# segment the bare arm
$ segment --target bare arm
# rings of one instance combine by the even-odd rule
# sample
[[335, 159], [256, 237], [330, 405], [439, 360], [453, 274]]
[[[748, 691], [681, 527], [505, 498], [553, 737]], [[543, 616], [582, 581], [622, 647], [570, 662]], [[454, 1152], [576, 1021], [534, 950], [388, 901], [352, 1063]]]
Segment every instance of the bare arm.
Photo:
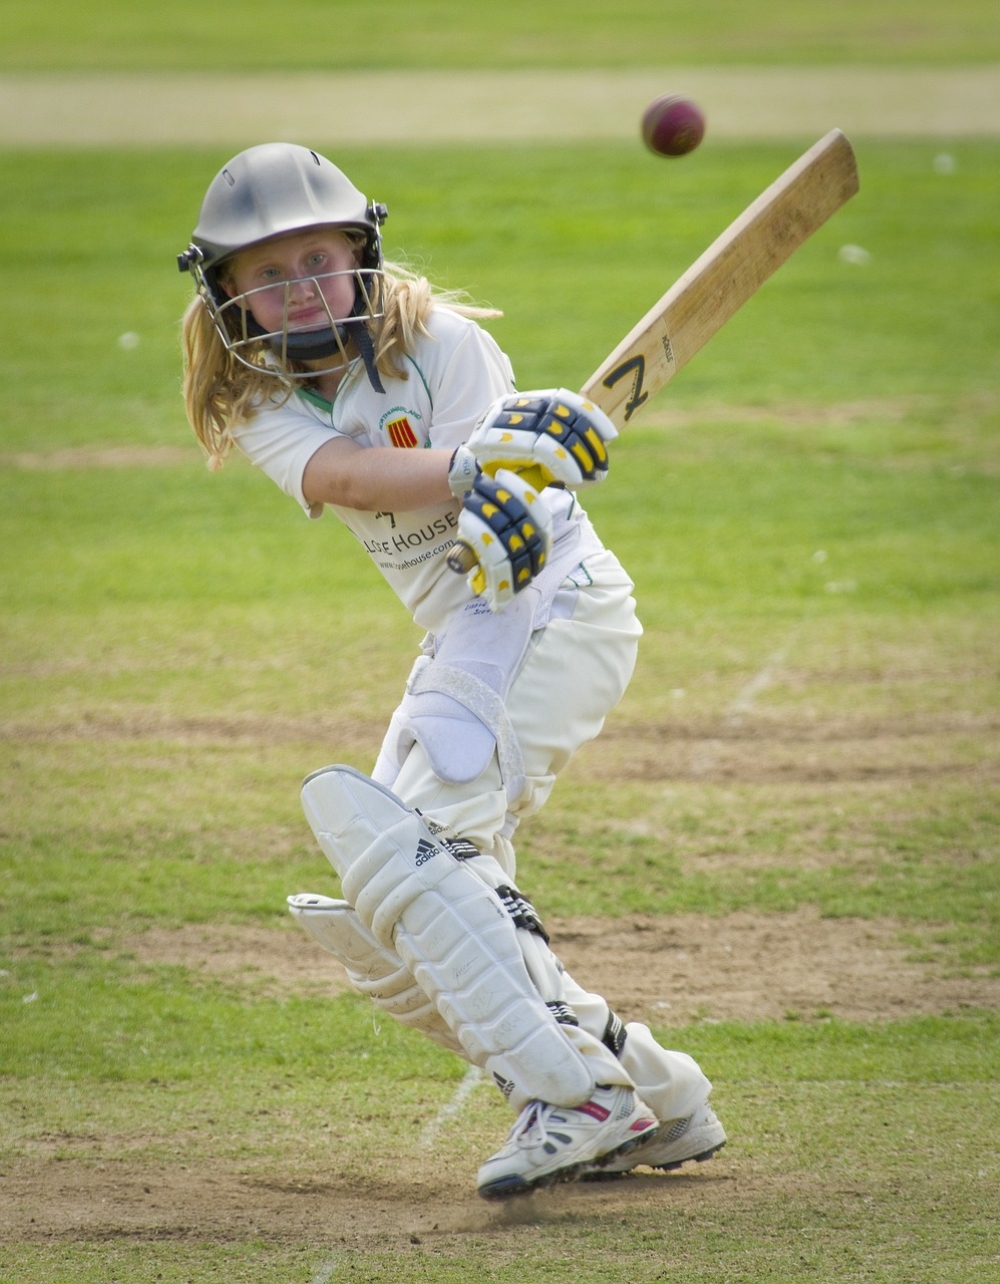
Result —
[[363, 448], [349, 438], [336, 438], [322, 445], [310, 459], [303, 474], [302, 492], [309, 504], [326, 503], [370, 512], [387, 511], [402, 512], [426, 507], [453, 498], [447, 479], [451, 451], [444, 449], [400, 449], [384, 447]]

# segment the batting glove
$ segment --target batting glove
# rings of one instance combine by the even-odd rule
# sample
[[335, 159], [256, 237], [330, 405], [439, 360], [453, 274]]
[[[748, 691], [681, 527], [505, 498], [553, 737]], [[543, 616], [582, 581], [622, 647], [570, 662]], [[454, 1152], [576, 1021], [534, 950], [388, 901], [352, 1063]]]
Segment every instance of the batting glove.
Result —
[[485, 600], [493, 613], [499, 612], [538, 575], [546, 563], [552, 540], [552, 519], [534, 487], [516, 473], [501, 469], [494, 478], [481, 472], [465, 497], [458, 523], [459, 539], [448, 558], [449, 567], [466, 575], [471, 591]]
[[524, 475], [538, 489], [556, 483], [571, 489], [578, 489], [602, 481], [607, 474], [609, 462], [606, 445], [618, 435], [614, 423], [592, 402], [564, 388], [503, 397], [492, 403], [474, 430], [466, 444], [484, 471], [493, 475], [502, 468]]

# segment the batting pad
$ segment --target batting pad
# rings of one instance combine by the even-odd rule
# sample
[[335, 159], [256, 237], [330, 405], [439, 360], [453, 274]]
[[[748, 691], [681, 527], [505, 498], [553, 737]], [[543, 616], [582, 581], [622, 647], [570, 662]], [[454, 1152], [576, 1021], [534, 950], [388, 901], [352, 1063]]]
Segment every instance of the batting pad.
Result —
[[439, 1014], [433, 1001], [421, 990], [406, 966], [396, 954], [385, 949], [359, 919], [353, 908], [345, 901], [309, 892], [287, 897], [288, 907], [293, 916], [314, 940], [341, 963], [353, 988], [371, 999], [380, 1010], [401, 1024], [419, 1030], [450, 1050], [462, 1055], [461, 1046]]
[[517, 939], [516, 928], [496, 893], [437, 842], [425, 821], [388, 790], [350, 767], [332, 766], [309, 775], [302, 788], [302, 807], [321, 847], [340, 876], [344, 894], [382, 947], [396, 953], [457, 1037], [469, 1061], [489, 1071], [517, 1110], [532, 1099], [568, 1107], [588, 1101], [597, 1082], [631, 1082], [623, 1071], [609, 1073], [601, 1044], [590, 1050], [584, 1031], [560, 1026], [531, 982]]

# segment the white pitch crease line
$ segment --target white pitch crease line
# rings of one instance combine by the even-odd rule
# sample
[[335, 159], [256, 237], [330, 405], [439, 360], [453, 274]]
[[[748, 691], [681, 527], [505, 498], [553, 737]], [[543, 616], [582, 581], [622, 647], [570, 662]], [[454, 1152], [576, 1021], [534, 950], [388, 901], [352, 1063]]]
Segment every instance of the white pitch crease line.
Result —
[[[772, 681], [775, 671], [783, 665], [795, 635], [770, 656], [763, 666], [744, 686], [730, 704], [722, 720], [723, 729], [730, 729], [740, 726], [744, 716], [752, 709], [757, 697]], [[723, 742], [719, 739], [713, 739], [705, 742], [692, 758], [691, 769], [695, 775], [706, 774], [713, 769]]]
[[748, 681], [730, 705], [724, 719], [724, 726], [731, 727], [739, 725], [744, 715], [750, 711], [757, 697], [771, 682], [775, 672], [785, 661], [789, 647], [787, 643], [768, 659], [764, 666]]
[[310, 1284], [328, 1284], [341, 1260], [339, 1253], [337, 1257], [325, 1266], [311, 1279]]
[[[418, 1143], [419, 1149], [425, 1150], [431, 1147], [441, 1129], [460, 1112], [465, 1102], [484, 1077], [480, 1069], [470, 1065], [451, 1098], [421, 1132]], [[338, 1253], [312, 1277], [309, 1284], [329, 1284], [342, 1260], [342, 1255]]]
[[452, 1097], [423, 1129], [419, 1137], [418, 1146], [421, 1150], [429, 1149], [434, 1143], [440, 1130], [460, 1112], [465, 1102], [483, 1078], [481, 1070], [474, 1065], [470, 1065]]

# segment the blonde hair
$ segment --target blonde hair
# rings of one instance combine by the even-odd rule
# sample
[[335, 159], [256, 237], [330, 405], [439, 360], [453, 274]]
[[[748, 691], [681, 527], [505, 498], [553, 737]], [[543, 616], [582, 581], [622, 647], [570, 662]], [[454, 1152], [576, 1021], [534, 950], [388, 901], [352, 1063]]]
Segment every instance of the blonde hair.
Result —
[[[287, 380], [275, 366], [265, 364], [264, 344], [253, 357], [253, 368], [236, 358], [224, 344], [204, 299], [197, 294], [186, 310], [182, 324], [182, 344], [184, 359], [183, 394], [187, 416], [207, 455], [207, 466], [212, 470], [220, 469], [234, 445], [231, 427], [248, 420], [280, 390], [287, 401], [297, 386], [308, 386], [308, 380]], [[376, 367], [383, 376], [407, 379], [404, 355], [413, 350], [418, 337], [427, 337], [430, 313], [439, 306], [473, 318], [500, 317], [501, 311], [469, 304], [460, 293], [436, 289], [427, 278], [402, 265], [385, 263], [379, 298], [380, 316], [366, 322], [373, 339]], [[294, 363], [290, 369], [301, 376], [308, 368]]]

